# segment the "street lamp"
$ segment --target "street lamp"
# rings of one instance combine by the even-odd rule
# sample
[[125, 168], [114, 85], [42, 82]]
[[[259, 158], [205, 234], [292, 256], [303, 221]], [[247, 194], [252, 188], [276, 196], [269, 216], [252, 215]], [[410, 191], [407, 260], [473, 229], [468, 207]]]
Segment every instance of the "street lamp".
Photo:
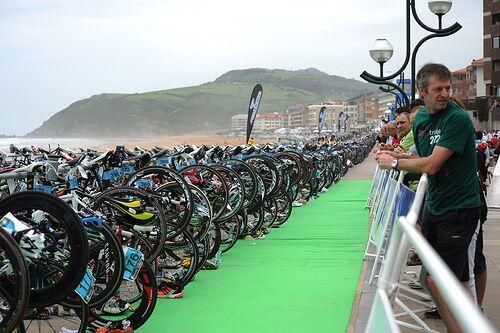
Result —
[[369, 51], [370, 57], [375, 61], [379, 63], [380, 67], [380, 76], [383, 77], [383, 64], [389, 60], [393, 56], [394, 49], [391, 43], [386, 39], [376, 39]]
[[439, 29], [443, 28], [442, 27], [442, 16], [446, 14], [451, 8], [452, 6], [452, 0], [429, 0], [428, 3], [429, 8], [434, 14], [438, 16], [439, 25]]
[[[450, 10], [452, 4], [452, 0], [432, 0], [428, 1], [429, 8], [434, 14], [438, 15], [439, 21], [439, 29], [432, 28], [423, 23], [416, 12], [416, 0], [406, 0], [406, 56], [403, 64], [400, 69], [391, 75], [385, 76], [381, 73], [378, 77], [371, 74], [365, 71], [361, 74], [361, 78], [368, 82], [379, 85], [388, 85], [401, 93], [404, 105], [409, 105], [409, 100], [402, 88], [390, 81], [402, 73], [406, 68], [411, 58], [411, 99], [414, 100], [416, 91], [415, 87], [416, 65], [416, 61], [417, 53], [422, 44], [431, 39], [437, 37], [445, 37], [454, 34], [463, 27], [458, 22], [447, 28], [441, 28], [441, 17]], [[412, 52], [411, 47], [411, 15], [419, 26], [431, 33], [423, 38], [417, 43]], [[380, 50], [372, 46], [370, 50], [370, 56], [373, 49]], [[388, 55], [390, 50], [386, 49], [386, 55]], [[373, 55], [374, 61], [377, 61]], [[376, 59], [382, 60], [382, 57]]]

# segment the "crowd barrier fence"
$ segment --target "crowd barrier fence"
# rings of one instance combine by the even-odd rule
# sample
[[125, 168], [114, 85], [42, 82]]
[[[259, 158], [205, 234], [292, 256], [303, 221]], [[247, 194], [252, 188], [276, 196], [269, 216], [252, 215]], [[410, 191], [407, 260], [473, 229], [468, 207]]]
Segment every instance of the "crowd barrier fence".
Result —
[[[426, 271], [432, 275], [434, 282], [446, 301], [451, 311], [464, 332], [496, 332], [495, 328], [487, 320], [448, 267], [417, 229], [416, 225], [428, 185], [428, 175], [422, 174], [416, 193], [402, 184], [404, 173], [397, 174], [393, 171], [381, 170], [377, 168], [366, 205], [370, 210], [371, 227], [364, 258], [374, 258], [374, 264], [370, 276], [370, 285], [377, 276], [377, 288], [365, 332], [400, 332], [400, 327], [429, 332], [434, 332], [418, 315], [432, 306], [430, 295], [424, 291], [413, 290], [408, 286], [408, 282], [419, 282], [413, 278], [417, 275], [405, 271], [409, 251], [412, 246], [418, 254]], [[401, 313], [394, 313], [395, 306], [402, 309]], [[379, 265], [381, 266], [379, 276], [375, 272]], [[403, 321], [404, 317], [410, 317], [410, 321]], [[375, 247], [375, 251], [370, 251], [370, 247]], [[423, 307], [417, 309], [414, 305]], [[412, 306], [406, 303], [410, 301]]]

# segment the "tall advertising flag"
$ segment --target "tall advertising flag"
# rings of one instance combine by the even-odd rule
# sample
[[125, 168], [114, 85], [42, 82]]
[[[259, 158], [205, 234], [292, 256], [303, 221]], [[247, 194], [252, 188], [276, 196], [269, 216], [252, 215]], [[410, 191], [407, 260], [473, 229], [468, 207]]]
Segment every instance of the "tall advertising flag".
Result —
[[261, 100], [263, 94], [263, 90], [261, 84], [257, 84], [254, 88], [251, 96], [248, 111], [247, 125], [246, 134], [246, 141], [248, 145], [250, 137], [251, 134]]
[[323, 106], [320, 110], [319, 114], [318, 127], [318, 136], [320, 136], [323, 124], [326, 117], [326, 112], [327, 110], [325, 106]]
[[344, 131], [347, 131], [348, 128], [350, 123], [350, 116], [348, 115], [347, 114], [345, 119], [344, 126]]
[[342, 111], [339, 113], [338, 120], [337, 132], [338, 130], [340, 133], [341, 129], [341, 126], [344, 114]]

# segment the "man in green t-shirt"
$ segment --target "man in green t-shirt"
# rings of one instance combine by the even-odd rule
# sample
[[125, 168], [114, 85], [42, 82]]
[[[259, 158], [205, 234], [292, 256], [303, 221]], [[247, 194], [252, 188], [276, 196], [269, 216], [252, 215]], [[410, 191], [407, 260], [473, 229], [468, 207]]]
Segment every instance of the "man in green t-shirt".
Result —
[[[467, 113], [452, 101], [450, 101], [451, 73], [445, 66], [438, 64], [426, 64], [417, 75], [417, 86], [426, 106], [417, 113], [413, 125], [414, 141], [419, 157], [403, 156], [393, 152], [378, 152], [376, 158], [380, 167], [384, 169], [396, 169], [416, 173], [427, 173], [429, 177], [429, 186], [427, 196], [427, 239], [453, 272], [467, 289], [470, 276], [469, 262], [473, 262], [474, 257], [470, 258], [468, 250], [473, 235], [478, 225], [480, 204], [478, 183], [476, 174], [477, 164], [475, 152], [473, 125]], [[457, 323], [429, 275], [426, 279], [426, 284], [436, 301], [439, 311], [449, 331], [458, 331]]]

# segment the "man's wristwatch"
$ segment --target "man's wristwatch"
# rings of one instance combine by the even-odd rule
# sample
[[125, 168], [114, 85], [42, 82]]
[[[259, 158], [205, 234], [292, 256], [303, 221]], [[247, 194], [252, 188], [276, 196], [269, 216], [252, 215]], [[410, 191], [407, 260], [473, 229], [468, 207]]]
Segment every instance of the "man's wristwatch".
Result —
[[392, 169], [397, 170], [398, 164], [398, 159], [394, 159], [393, 161], [392, 159], [391, 165]]

